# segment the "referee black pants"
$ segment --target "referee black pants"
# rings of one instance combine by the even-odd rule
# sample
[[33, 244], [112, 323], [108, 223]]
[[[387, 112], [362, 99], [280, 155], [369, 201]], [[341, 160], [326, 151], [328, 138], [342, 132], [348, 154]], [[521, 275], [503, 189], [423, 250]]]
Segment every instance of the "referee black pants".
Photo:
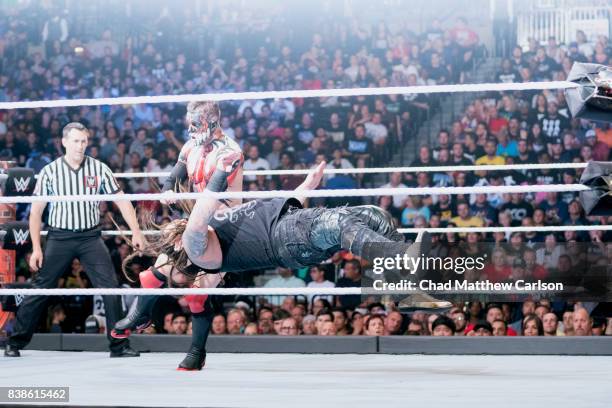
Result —
[[[84, 232], [78, 232], [50, 230], [44, 251], [43, 265], [33, 281], [34, 288], [57, 288], [58, 281], [71, 263], [74, 258], [78, 258], [94, 287], [101, 288], [118, 288], [118, 282], [109, 252], [101, 238], [100, 231], [96, 230]], [[9, 338], [9, 343], [17, 348], [22, 349], [30, 342], [39, 320], [47, 305], [47, 296], [26, 296], [20, 306], [17, 312], [13, 335]], [[129, 344], [127, 339], [114, 339], [110, 333], [116, 322], [122, 318], [121, 300], [119, 296], [104, 296], [107, 335], [111, 351], [119, 350]]]

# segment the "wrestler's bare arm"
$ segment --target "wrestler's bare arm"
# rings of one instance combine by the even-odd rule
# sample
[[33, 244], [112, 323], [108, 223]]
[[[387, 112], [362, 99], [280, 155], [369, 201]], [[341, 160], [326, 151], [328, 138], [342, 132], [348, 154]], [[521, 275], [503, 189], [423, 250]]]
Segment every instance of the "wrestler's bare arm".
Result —
[[[326, 162], [321, 162], [316, 168], [312, 169], [308, 175], [303, 183], [298, 186], [295, 190], [296, 192], [313, 190], [317, 188], [322, 180], [324, 171], [326, 167]], [[298, 195], [296, 197], [303, 205], [307, 197], [301, 197]]]
[[204, 269], [214, 269], [220, 267], [222, 259], [220, 245], [214, 233], [208, 226], [211, 219], [218, 207], [218, 201], [214, 198], [207, 197], [198, 199], [191, 213], [185, 230], [182, 235], [182, 246], [191, 261], [196, 265]]

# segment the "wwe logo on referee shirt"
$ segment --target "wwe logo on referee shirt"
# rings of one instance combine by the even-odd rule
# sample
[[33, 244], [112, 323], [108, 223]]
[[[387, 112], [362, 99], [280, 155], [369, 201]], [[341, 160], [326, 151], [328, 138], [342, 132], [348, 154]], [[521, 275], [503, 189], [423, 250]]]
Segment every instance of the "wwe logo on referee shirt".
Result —
[[30, 183], [31, 177], [26, 177], [28, 178], [19, 177], [21, 178], [15, 178], [14, 180], [15, 188], [17, 192], [26, 192]]
[[14, 297], [15, 301], [15, 305], [18, 307], [23, 301], [24, 299], [24, 295], [15, 295]]
[[27, 242], [29, 235], [29, 230], [25, 230], [18, 229], [20, 230], [13, 230], [14, 240], [15, 238], [15, 243], [18, 245], [23, 245]]

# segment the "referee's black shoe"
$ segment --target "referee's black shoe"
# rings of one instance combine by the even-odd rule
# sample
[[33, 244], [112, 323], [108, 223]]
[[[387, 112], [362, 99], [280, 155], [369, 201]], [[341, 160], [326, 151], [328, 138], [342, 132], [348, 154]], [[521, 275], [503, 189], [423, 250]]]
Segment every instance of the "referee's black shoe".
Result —
[[21, 357], [20, 352], [18, 348], [9, 344], [7, 344], [5, 348], [4, 355], [6, 357]]
[[110, 356], [112, 358], [134, 357], [139, 357], [140, 353], [129, 346], [127, 346], [115, 351], [111, 351]]

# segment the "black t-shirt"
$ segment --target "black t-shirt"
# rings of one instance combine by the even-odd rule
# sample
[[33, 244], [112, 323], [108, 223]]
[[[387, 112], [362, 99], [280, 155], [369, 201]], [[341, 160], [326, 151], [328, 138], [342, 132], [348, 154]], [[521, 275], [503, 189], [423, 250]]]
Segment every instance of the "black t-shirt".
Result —
[[516, 204], [511, 202], [503, 204], [500, 208], [501, 212], [508, 210], [510, 211], [512, 218], [512, 225], [521, 225], [523, 218], [527, 217], [531, 217], [533, 214], [533, 207], [529, 204], [523, 201]]
[[535, 179], [535, 184], [557, 184], [561, 183], [562, 179], [561, 174], [558, 170], [553, 169], [549, 170], [536, 170], [534, 175]]
[[562, 116], [557, 114], [554, 118], [547, 114], [540, 121], [542, 132], [548, 139], [560, 137], [563, 131], [569, 128], [569, 120]]
[[453, 155], [453, 157], [451, 157], [450, 162], [449, 164], [452, 165], [461, 166], [472, 165], [475, 163], [469, 159], [465, 157], [460, 158], [462, 159], [456, 160]]
[[430, 67], [427, 69], [428, 77], [431, 79], [435, 80], [437, 83], [448, 82], [450, 75], [449, 71], [444, 67], [443, 66], [440, 66], [436, 67]]
[[437, 164], [436, 160], [430, 159], [430, 161], [426, 163], [420, 160], [418, 157], [412, 161], [410, 165], [412, 167], [425, 167], [436, 166]]
[[519, 153], [519, 156], [514, 157], [514, 162], [517, 164], [527, 164], [536, 163], [537, 161], [537, 156], [532, 152], [527, 152], [526, 158], [522, 158]]
[[214, 229], [219, 240], [223, 256], [221, 269], [226, 272], [239, 272], [257, 269], [269, 269], [279, 266], [275, 253], [272, 247], [272, 240], [271, 236], [272, 230], [284, 208], [288, 204], [301, 207], [298, 201], [294, 199], [275, 198], [268, 200], [253, 200], [224, 211], [217, 211], [208, 224]]
[[[338, 279], [336, 286], [340, 288], [363, 287], [372, 287], [373, 283], [372, 279], [362, 276], [361, 280], [356, 282], [352, 280], [345, 277]], [[349, 309], [354, 309], [360, 305], [362, 301], [361, 295], [342, 295], [344, 296], [339, 296], [339, 300], [342, 307]]]
[[519, 73], [515, 70], [511, 70], [510, 72], [504, 72], [502, 71], [497, 74], [496, 77], [497, 82], [506, 83], [516, 82], [520, 82], [521, 81], [521, 77]]
[[472, 152], [467, 146], [464, 149], [464, 154], [470, 159], [474, 160], [474, 161], [480, 157], [484, 156], [486, 154], [483, 147], [477, 144], [475, 148]]
[[334, 143], [338, 144], [342, 144], [346, 141], [348, 132], [346, 128], [342, 126], [338, 126], [336, 127], [329, 125], [327, 129], [326, 128], [326, 132]]

